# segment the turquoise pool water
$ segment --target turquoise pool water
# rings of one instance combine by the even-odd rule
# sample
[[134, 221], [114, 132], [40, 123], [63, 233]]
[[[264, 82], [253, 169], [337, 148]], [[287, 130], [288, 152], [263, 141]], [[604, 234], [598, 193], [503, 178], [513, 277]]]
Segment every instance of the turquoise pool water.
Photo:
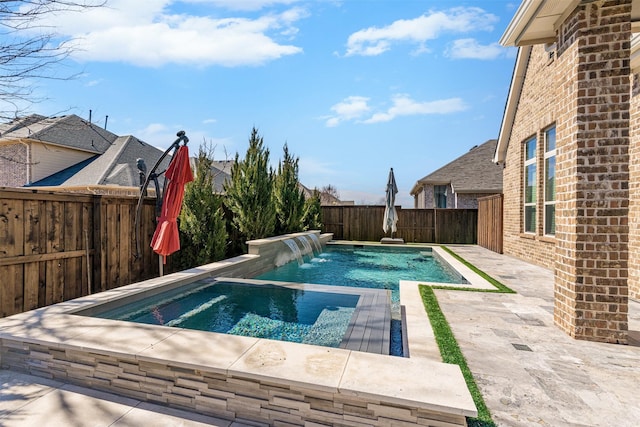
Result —
[[188, 292], [183, 289], [162, 293], [138, 302], [129, 303], [96, 315], [97, 317], [215, 332], [335, 347], [340, 345], [359, 299], [359, 295], [296, 289], [266, 284], [258, 285], [235, 282], [219, 282], [209, 279], [191, 284]]
[[289, 282], [322, 284], [329, 285], [373, 288], [390, 290], [392, 303], [391, 342], [390, 354], [398, 356], [403, 355], [402, 342], [402, 330], [399, 295], [399, 280], [405, 280], [444, 283], [463, 283], [464, 279], [447, 266], [441, 263], [433, 256], [430, 248], [417, 248], [359, 245], [361, 246], [341, 245], [328, 245], [323, 252], [315, 256], [308, 255], [301, 263], [291, 262], [261, 275], [256, 279]]
[[378, 246], [337, 246], [327, 246], [322, 254], [312, 257], [308, 256], [302, 264], [291, 262], [257, 277], [257, 279], [290, 282], [387, 289], [392, 291], [392, 303], [399, 304], [399, 280], [407, 280], [446, 283], [460, 283], [461, 277], [432, 256], [429, 248], [418, 249]]
[[[315, 253], [308, 247], [308, 255], [257, 277], [250, 283], [228, 279], [220, 281], [210, 278], [149, 297], [112, 308], [104, 308], [90, 314], [97, 317], [239, 335], [335, 347], [339, 347], [353, 317], [360, 296], [352, 290], [328, 292], [321, 285], [391, 290], [391, 337], [390, 354], [402, 356], [402, 331], [399, 298], [399, 280], [453, 283], [460, 283], [461, 277], [434, 258], [429, 248], [408, 248], [376, 246], [354, 246], [336, 245], [326, 247], [323, 253]], [[279, 284], [267, 284], [263, 281], [278, 282]]]

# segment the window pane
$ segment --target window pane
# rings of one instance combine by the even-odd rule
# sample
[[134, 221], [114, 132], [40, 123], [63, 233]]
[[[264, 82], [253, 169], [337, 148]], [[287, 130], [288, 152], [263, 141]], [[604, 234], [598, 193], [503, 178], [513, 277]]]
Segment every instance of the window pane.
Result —
[[535, 206], [525, 206], [525, 232], [535, 232], [536, 230], [536, 210]]
[[526, 166], [525, 171], [525, 203], [536, 203], [536, 164]]
[[545, 159], [545, 201], [555, 201], [555, 156]]
[[440, 185], [434, 186], [435, 208], [445, 208], [447, 207], [446, 194], [447, 190], [447, 186], [442, 185]]
[[529, 160], [535, 158], [536, 144], [536, 140], [537, 139], [533, 138], [532, 139], [526, 142], [526, 160]]
[[545, 234], [550, 235], [555, 235], [555, 204], [550, 205], [545, 205]]
[[549, 129], [545, 134], [546, 149], [545, 150], [546, 152], [551, 151], [556, 149], [556, 130], [554, 126], [553, 128]]

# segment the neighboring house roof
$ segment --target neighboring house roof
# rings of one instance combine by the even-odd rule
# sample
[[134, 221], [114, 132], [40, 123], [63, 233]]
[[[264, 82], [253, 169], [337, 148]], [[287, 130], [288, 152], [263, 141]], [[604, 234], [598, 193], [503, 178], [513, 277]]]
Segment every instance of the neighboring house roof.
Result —
[[52, 144], [102, 155], [118, 137], [118, 136], [102, 128], [92, 124], [75, 115], [69, 115], [48, 118], [36, 115], [32, 115], [20, 120], [15, 120], [9, 123], [8, 130], [0, 135], [0, 141], [21, 140], [39, 141], [43, 143]]
[[231, 169], [235, 162], [234, 160], [226, 160], [222, 161], [213, 161], [212, 166], [213, 180], [214, 192], [220, 194], [225, 193], [224, 186], [231, 178]]
[[[137, 187], [141, 184], [136, 159], [143, 158], [149, 172], [164, 152], [132, 136], [118, 136], [75, 115], [70, 115], [48, 118], [38, 115], [32, 115], [0, 125], [0, 142], [11, 143], [17, 140], [27, 143], [32, 142], [39, 142], [43, 144], [50, 144], [96, 154], [89, 158], [28, 185], [31, 186], [61, 186], [68, 187], [104, 185], [114, 185], [130, 187]], [[157, 172], [161, 172], [168, 167], [171, 157], [167, 156], [160, 165]], [[164, 176], [160, 175], [159, 180], [162, 186]]]
[[417, 181], [410, 193], [415, 196], [424, 186], [433, 185], [450, 185], [455, 193], [502, 193], [502, 166], [497, 165], [491, 160], [496, 148], [497, 140], [492, 139], [478, 146], [475, 146], [465, 154], [437, 170]]
[[[222, 194], [225, 192], [224, 185], [230, 181], [231, 177], [231, 169], [235, 162], [234, 160], [227, 160], [219, 161], [213, 160], [211, 166], [211, 172], [213, 180], [213, 187], [214, 193], [218, 194]], [[190, 164], [195, 173], [196, 170], [196, 165], [197, 157], [190, 157]]]
[[47, 117], [39, 115], [33, 114], [25, 117], [20, 117], [16, 118], [9, 122], [0, 124], [0, 137], [4, 136], [7, 133], [11, 132], [15, 130], [42, 120]]
[[[164, 152], [132, 136], [123, 136], [117, 138], [109, 148], [100, 156], [62, 184], [64, 186], [97, 185], [140, 186], [139, 172], [136, 165], [138, 158], [143, 158], [149, 172]], [[161, 172], [167, 168], [171, 159], [168, 155], [159, 166], [157, 172]], [[161, 186], [165, 175], [160, 175], [159, 179]]]

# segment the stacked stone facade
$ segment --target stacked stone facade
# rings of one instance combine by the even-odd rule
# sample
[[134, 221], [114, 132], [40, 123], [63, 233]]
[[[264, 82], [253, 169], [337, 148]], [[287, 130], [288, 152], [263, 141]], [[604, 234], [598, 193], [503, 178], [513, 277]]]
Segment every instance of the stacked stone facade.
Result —
[[[630, 181], [640, 170], [630, 171], [630, 152], [633, 148], [630, 132], [634, 123], [629, 117], [636, 107], [631, 101], [630, 68], [631, 0], [613, 1], [601, 0], [577, 6], [558, 27], [555, 47], [536, 45], [532, 50], [508, 148], [504, 178], [505, 210], [505, 252], [545, 265], [555, 265], [555, 323], [572, 337], [603, 342], [627, 343], [629, 244], [640, 246], [637, 241], [629, 238], [629, 218], [635, 208], [629, 198], [639, 191]], [[543, 230], [544, 131], [550, 126], [556, 126], [556, 223], [555, 236], [545, 236]], [[533, 233], [524, 233], [524, 160], [523, 143], [533, 136], [537, 136], [537, 230]]]

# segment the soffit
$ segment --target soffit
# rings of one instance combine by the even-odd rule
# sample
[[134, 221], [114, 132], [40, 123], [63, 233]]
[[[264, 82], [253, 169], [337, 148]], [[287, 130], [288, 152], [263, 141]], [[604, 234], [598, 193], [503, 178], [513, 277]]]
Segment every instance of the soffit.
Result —
[[500, 41], [503, 46], [523, 46], [550, 42], [554, 42], [556, 36], [555, 32], [557, 23], [579, 3], [579, 0], [524, 0], [521, 4], [507, 28]]

